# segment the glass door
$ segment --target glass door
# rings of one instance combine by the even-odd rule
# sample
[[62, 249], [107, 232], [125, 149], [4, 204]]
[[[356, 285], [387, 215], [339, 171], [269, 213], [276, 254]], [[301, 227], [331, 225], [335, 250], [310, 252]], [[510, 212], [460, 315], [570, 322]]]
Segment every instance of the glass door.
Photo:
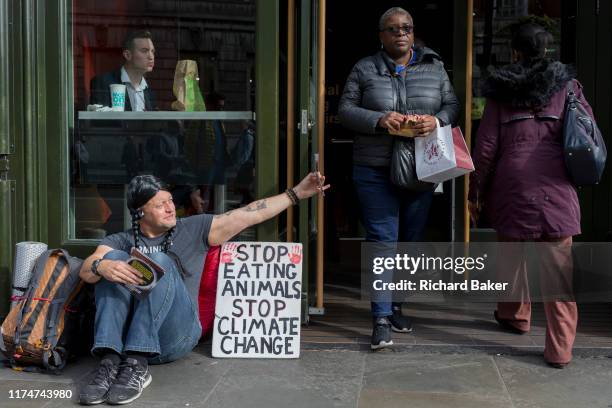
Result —
[[[294, 39], [295, 55], [295, 95], [294, 116], [293, 124], [287, 124], [295, 128], [295, 147], [293, 151], [296, 158], [293, 168], [295, 172], [295, 182], [316, 169], [325, 175], [325, 155], [323, 150], [324, 124], [324, 96], [323, 91], [325, 59], [324, 51], [325, 33], [325, 0], [295, 0], [295, 35]], [[303, 303], [304, 321], [307, 322], [309, 314], [323, 314], [323, 256], [324, 240], [323, 207], [325, 198], [319, 196], [301, 204], [293, 220], [298, 234], [293, 238], [303, 244], [304, 255], [303, 262]]]

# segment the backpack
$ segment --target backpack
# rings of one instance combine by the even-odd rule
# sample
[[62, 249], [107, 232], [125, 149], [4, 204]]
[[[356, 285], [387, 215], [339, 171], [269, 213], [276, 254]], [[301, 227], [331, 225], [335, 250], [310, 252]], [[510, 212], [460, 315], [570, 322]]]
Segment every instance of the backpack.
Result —
[[[45, 371], [58, 374], [64, 367], [69, 357], [78, 352], [84, 352], [93, 341], [93, 320], [91, 307], [94, 303], [91, 288], [80, 279], [79, 272], [83, 261], [70, 255], [63, 249], [55, 249], [44, 252], [36, 261], [27, 290], [8, 314], [1, 326], [0, 348], [8, 360], [7, 365], [15, 369], [27, 371], [41, 371], [41, 366]], [[91, 332], [82, 332], [87, 325]]]
[[600, 181], [604, 170], [607, 154], [606, 147], [601, 133], [595, 121], [588, 113], [582, 104], [576, 99], [572, 81], [567, 86], [566, 109], [563, 129], [565, 165], [575, 186], [582, 186], [596, 184]]

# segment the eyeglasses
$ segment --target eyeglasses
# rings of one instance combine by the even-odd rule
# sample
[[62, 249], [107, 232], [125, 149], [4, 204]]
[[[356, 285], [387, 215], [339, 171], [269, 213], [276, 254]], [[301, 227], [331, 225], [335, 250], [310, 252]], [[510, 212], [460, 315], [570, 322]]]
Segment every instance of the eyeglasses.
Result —
[[414, 26], [409, 24], [405, 24], [407, 25], [397, 26], [390, 26], [385, 28], [381, 30], [381, 32], [385, 32], [394, 35], [408, 35], [413, 33], [414, 31]]

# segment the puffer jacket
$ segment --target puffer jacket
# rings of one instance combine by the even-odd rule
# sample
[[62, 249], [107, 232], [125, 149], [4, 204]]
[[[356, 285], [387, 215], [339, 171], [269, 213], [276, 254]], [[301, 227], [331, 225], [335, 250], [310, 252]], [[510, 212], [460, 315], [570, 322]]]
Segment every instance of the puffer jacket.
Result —
[[441, 126], [456, 123], [460, 108], [452, 86], [439, 55], [430, 49], [425, 47], [415, 49], [416, 55], [414, 62], [406, 68], [406, 75], [395, 75], [395, 64], [387, 54], [382, 51], [361, 60], [354, 66], [346, 82], [339, 106], [338, 114], [341, 124], [356, 132], [353, 148], [353, 164], [372, 166], [390, 166], [393, 142], [393, 137], [384, 129], [377, 127], [378, 122], [386, 112], [395, 111], [405, 114], [427, 114], [437, 117]]

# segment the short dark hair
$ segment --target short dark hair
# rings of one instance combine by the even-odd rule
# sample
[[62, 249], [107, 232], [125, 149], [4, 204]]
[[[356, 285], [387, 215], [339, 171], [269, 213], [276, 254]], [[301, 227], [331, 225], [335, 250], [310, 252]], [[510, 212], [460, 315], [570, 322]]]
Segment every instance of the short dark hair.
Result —
[[544, 28], [538, 24], [530, 23], [525, 23], [515, 28], [512, 38], [511, 47], [522, 54], [526, 62], [532, 62], [545, 57], [549, 46], [554, 40], [553, 36]]
[[410, 19], [412, 21], [414, 20], [413, 19], [410, 13], [404, 9], [400, 7], [393, 7], [389, 9], [380, 17], [379, 22], [379, 30], [384, 30], [385, 26], [386, 23], [389, 18], [395, 15], [403, 15]]
[[132, 50], [134, 46], [134, 40], [137, 39], [151, 39], [152, 41], [152, 35], [149, 31], [145, 30], [140, 30], [142, 31], [137, 31], [131, 32], [127, 35], [123, 43], [123, 50]]

